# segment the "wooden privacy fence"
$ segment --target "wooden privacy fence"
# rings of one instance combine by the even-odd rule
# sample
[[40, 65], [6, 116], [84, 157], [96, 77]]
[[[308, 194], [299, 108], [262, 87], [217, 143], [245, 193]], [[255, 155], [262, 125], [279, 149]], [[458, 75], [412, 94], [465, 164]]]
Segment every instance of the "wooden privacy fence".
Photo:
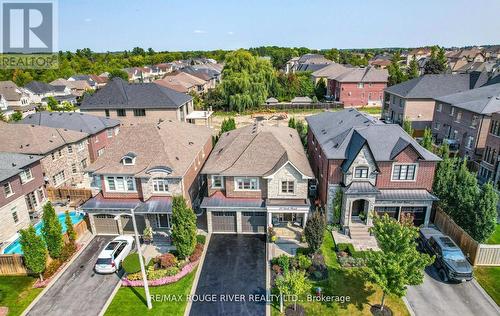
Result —
[[[16, 254], [0, 254], [0, 275], [27, 275], [31, 273], [24, 264], [24, 260], [22, 255]], [[86, 218], [74, 226], [75, 234], [76, 232], [77, 239], [88, 231], [88, 217], [84, 217]], [[67, 233], [63, 233], [63, 239], [66, 244], [69, 240]], [[47, 264], [49, 264], [51, 260], [48, 258]]]
[[496, 245], [492, 245], [480, 244], [459, 226], [443, 211], [438, 207], [435, 215], [434, 224], [445, 234], [451, 237], [469, 258], [470, 262], [475, 266], [500, 266], [500, 244]]
[[68, 199], [70, 203], [82, 203], [86, 201], [92, 197], [92, 191], [89, 189], [81, 189], [65, 187], [60, 188], [48, 187], [47, 192], [49, 200], [54, 201], [68, 201]]

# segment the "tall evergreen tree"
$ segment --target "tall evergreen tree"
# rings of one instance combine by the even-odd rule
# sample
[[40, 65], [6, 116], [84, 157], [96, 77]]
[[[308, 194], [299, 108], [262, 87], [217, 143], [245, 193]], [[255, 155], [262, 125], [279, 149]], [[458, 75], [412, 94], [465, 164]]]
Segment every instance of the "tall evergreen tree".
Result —
[[43, 206], [43, 210], [42, 221], [43, 222], [42, 233], [45, 243], [46, 243], [49, 254], [53, 259], [60, 258], [63, 246], [62, 227], [61, 223], [60, 223], [53, 207], [50, 201]]
[[470, 229], [467, 229], [475, 224], [471, 214], [475, 209], [479, 191], [478, 188], [476, 176], [467, 169], [467, 159], [463, 159], [458, 165], [458, 168], [455, 172], [455, 179], [449, 189], [450, 193], [448, 201], [447, 200], [448, 206], [447, 213], [453, 218], [456, 223], [467, 231]]
[[315, 95], [319, 101], [324, 99], [327, 92], [326, 84], [324, 79], [320, 79], [316, 84], [315, 89]]
[[407, 80], [406, 74], [405, 73], [402, 69], [400, 63], [401, 65], [401, 56], [400, 52], [395, 52], [391, 59], [391, 63], [388, 67], [389, 78], [388, 79], [388, 85], [390, 86], [401, 83], [402, 82]]
[[489, 182], [483, 185], [476, 204], [473, 214], [473, 224], [468, 231], [471, 236], [477, 241], [481, 243], [486, 241], [493, 233], [497, 224], [497, 210], [498, 196], [493, 187], [492, 183]]
[[433, 149], [432, 132], [431, 129], [426, 127], [424, 131], [424, 133], [421, 145], [428, 150], [430, 151], [434, 150]]
[[454, 187], [455, 175], [455, 162], [456, 160], [449, 157], [448, 146], [443, 144], [440, 149], [442, 160], [438, 163], [434, 179], [433, 188], [433, 193], [437, 195], [440, 199], [439, 204], [445, 211], [448, 207], [448, 203], [451, 192], [450, 189]]
[[172, 203], [172, 239], [178, 253], [181, 258], [186, 258], [192, 254], [196, 245], [196, 234], [197, 230], [196, 225], [196, 216], [192, 209], [188, 208], [186, 201], [183, 196], [174, 196]]
[[43, 280], [42, 274], [46, 268], [47, 258], [47, 251], [46, 246], [42, 238], [38, 236], [34, 227], [31, 225], [26, 229], [22, 229], [19, 231], [20, 235], [20, 242], [23, 253], [25, 263], [28, 269], [34, 273], [39, 275], [40, 279]]
[[406, 133], [407, 133], [411, 136], [413, 136], [413, 132], [414, 132], [412, 125], [412, 121], [407, 117], [405, 117], [402, 123], [402, 126]]
[[76, 240], [76, 232], [75, 232], [71, 217], [68, 211], [65, 212], [65, 217], [66, 233], [68, 237], [70, 243], [74, 243]]
[[415, 56], [411, 59], [411, 60], [406, 71], [406, 76], [408, 80], [410, 80], [419, 77], [420, 73], [419, 70], [419, 66]]

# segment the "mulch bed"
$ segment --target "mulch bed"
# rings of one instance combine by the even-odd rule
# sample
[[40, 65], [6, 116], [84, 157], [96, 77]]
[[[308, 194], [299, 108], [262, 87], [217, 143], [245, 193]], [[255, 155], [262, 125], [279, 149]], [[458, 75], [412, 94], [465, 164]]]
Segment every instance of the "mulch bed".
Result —
[[58, 275], [61, 271], [76, 255], [83, 245], [81, 244], [77, 244], [77, 247], [75, 253], [65, 262], [64, 262], [50, 278], [45, 278], [42, 282], [39, 278], [34, 284], [33, 287], [36, 288], [43, 288], [47, 286], [51, 281], [53, 279]]
[[393, 314], [389, 307], [386, 306], [385, 305], [383, 310], [380, 310], [380, 305], [378, 304], [371, 306], [370, 310], [373, 316], [392, 316]]
[[296, 309], [295, 311], [293, 305], [289, 306], [285, 309], [285, 315], [288, 316], [305, 316], [305, 310], [301, 305], [297, 304]]

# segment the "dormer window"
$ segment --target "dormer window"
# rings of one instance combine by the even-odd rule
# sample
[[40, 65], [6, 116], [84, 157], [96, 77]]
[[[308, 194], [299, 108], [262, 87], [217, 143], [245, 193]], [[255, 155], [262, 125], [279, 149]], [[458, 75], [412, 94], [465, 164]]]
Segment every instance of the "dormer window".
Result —
[[354, 171], [354, 178], [368, 178], [368, 174], [369, 168], [367, 167], [356, 167]]
[[122, 160], [123, 165], [135, 165], [136, 156], [138, 156], [134, 153], [131, 152], [122, 157], [121, 162]]

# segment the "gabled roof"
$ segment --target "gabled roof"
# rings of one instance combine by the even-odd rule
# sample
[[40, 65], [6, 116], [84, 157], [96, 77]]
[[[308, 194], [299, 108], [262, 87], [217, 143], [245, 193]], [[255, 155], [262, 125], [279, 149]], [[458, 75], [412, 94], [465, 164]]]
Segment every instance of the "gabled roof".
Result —
[[55, 91], [54, 87], [51, 85], [44, 82], [36, 81], [32, 81], [26, 85], [25, 88], [36, 94], [43, 94]]
[[0, 122], [0, 135], [2, 135], [2, 140], [0, 143], [0, 151], [9, 152], [44, 155], [60, 147], [83, 140], [88, 137], [87, 133], [78, 132], [60, 128], [54, 128], [42, 126], [23, 124], [12, 124]]
[[6, 100], [9, 101], [18, 101], [21, 99], [22, 95], [21, 89], [13, 82], [11, 81], [0, 81], [0, 95], [3, 95]]
[[18, 174], [27, 166], [42, 159], [44, 157], [35, 155], [28, 155], [16, 153], [0, 152], [0, 182]]
[[175, 109], [180, 107], [193, 98], [187, 95], [159, 85], [154, 83], [128, 83], [120, 78], [114, 78], [105, 86], [91, 95], [85, 96], [80, 108], [85, 110], [90, 109], [128, 108], [158, 108]]
[[339, 82], [388, 82], [388, 69], [379, 69], [372, 67], [367, 67], [365, 68], [352, 68], [334, 77], [329, 77], [329, 79], [333, 79]]
[[314, 177], [306, 156], [299, 136], [296, 130], [287, 127], [265, 126], [260, 123], [256, 123], [251, 125], [224, 133], [220, 138], [207, 161], [202, 171], [205, 174], [217, 174], [231, 176], [268, 176], [273, 174], [288, 162], [303, 175], [307, 177]]
[[489, 114], [500, 111], [500, 83], [498, 83], [474, 89], [437, 98], [436, 99], [437, 101], [450, 104], [456, 107], [464, 109], [475, 113], [484, 114]]
[[340, 75], [349, 70], [353, 66], [334, 63], [332, 63], [318, 70], [313, 72], [311, 75], [314, 77], [336, 77]]
[[394, 94], [404, 98], [427, 99], [431, 99], [445, 95], [468, 90], [470, 89], [470, 78], [469, 74], [428, 74], [389, 87], [385, 89], [386, 92]]
[[337, 112], [328, 112], [306, 117], [307, 122], [317, 141], [328, 159], [346, 160], [346, 166], [350, 165], [349, 161], [353, 161], [358, 153], [362, 146], [366, 144], [369, 148], [376, 162], [381, 161], [393, 161], [395, 153], [398, 153], [410, 144], [422, 159], [432, 161], [440, 161], [438, 157], [421, 146], [398, 125], [394, 124], [386, 124], [377, 119], [353, 109], [347, 109]]
[[[207, 142], [211, 140], [212, 133], [210, 128], [171, 120], [167, 120], [157, 125], [149, 124], [138, 124], [121, 128], [119, 133], [111, 145], [106, 150], [87, 170], [99, 174], [115, 174], [134, 175], [138, 177], [150, 177], [149, 171], [160, 167], [165, 170], [171, 170], [170, 177], [182, 177], [196, 158]], [[136, 155], [134, 165], [124, 165], [121, 161], [123, 156]]]
[[120, 121], [106, 117], [96, 116], [79, 112], [37, 112], [26, 117], [19, 123], [45, 126], [50, 127], [59, 128], [92, 134], [96, 134], [106, 129], [120, 125]]

